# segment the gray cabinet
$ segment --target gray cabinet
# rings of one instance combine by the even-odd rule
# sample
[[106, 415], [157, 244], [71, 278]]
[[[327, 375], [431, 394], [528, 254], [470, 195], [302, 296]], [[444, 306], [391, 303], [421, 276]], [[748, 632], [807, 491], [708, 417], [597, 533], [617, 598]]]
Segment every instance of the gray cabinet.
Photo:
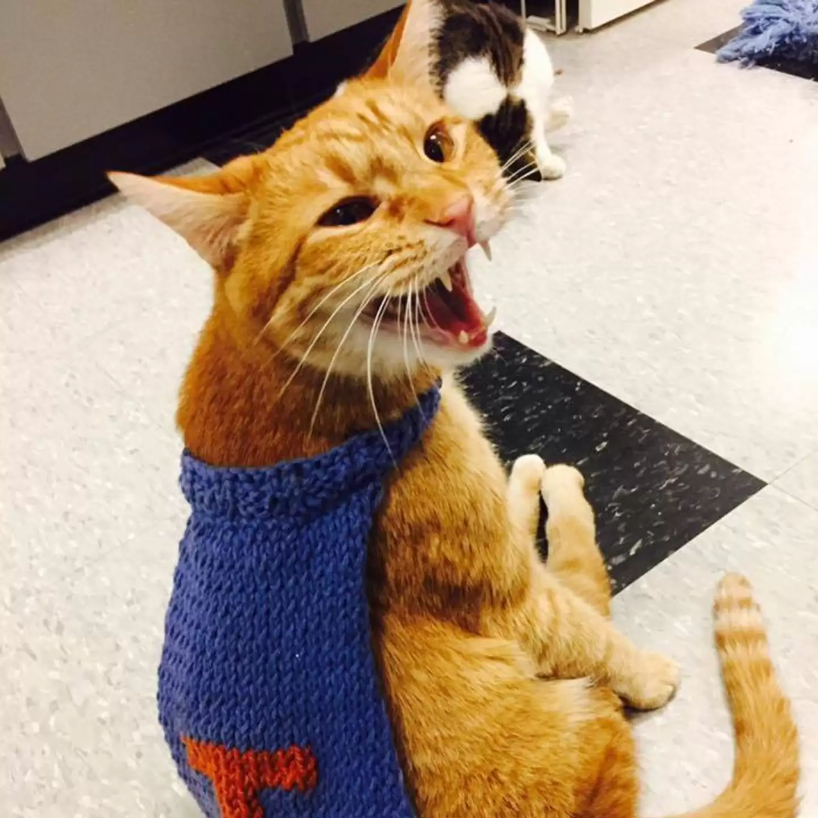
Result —
[[[292, 49], [283, 0], [55, 0], [0, 0], [0, 93], [25, 157], [33, 160], [290, 55]], [[318, 0], [320, 6], [345, 5]]]
[[313, 41], [395, 8], [404, 4], [402, 0], [300, 0], [308, 40]]

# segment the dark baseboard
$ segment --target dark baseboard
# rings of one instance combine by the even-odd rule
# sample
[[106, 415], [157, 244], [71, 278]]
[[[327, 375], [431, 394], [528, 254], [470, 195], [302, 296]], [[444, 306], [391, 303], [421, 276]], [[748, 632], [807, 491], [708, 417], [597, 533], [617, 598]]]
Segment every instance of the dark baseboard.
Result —
[[19, 157], [11, 158], [0, 175], [0, 241], [110, 194], [112, 190], [104, 172], [114, 169], [150, 174], [159, 172], [241, 140], [241, 135], [265, 124], [284, 121], [329, 96], [340, 81], [360, 71], [392, 30], [401, 9], [397, 9], [319, 41], [297, 45], [293, 56], [31, 163]]

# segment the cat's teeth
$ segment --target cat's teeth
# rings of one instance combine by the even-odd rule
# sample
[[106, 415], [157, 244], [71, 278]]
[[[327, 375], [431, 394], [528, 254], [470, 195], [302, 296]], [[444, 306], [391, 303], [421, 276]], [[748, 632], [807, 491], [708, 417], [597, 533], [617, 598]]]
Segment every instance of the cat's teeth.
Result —
[[485, 254], [488, 260], [491, 261], [492, 259], [492, 254], [490, 244], [488, 240], [480, 242], [480, 246]]
[[465, 345], [469, 344], [470, 340], [470, 336], [465, 330], [461, 330], [458, 336], [458, 341], [461, 345]]
[[487, 313], [484, 317], [485, 324], [487, 328], [493, 323], [496, 317], [497, 313], [497, 307], [496, 305], [491, 308], [488, 314]]
[[438, 277], [445, 288], [449, 292], [453, 292], [453, 285], [452, 278], [450, 273], [447, 269], [445, 272], [440, 274]]

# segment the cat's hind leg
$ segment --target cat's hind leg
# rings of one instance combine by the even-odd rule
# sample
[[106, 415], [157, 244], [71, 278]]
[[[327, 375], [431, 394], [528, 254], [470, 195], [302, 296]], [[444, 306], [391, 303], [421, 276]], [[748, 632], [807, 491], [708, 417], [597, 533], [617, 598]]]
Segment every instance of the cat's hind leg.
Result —
[[567, 465], [555, 465], [545, 470], [542, 479], [541, 488], [548, 512], [546, 534], [549, 550], [547, 568], [559, 581], [605, 616], [610, 616], [611, 588], [608, 573], [596, 541], [596, 531], [594, 513], [583, 493], [584, 479], [579, 471]]
[[537, 677], [528, 657], [514, 640], [476, 637], [445, 621], [404, 619], [388, 614], [373, 629], [373, 642], [382, 672], [400, 758], [405, 759], [406, 783], [420, 818], [634, 818], [638, 793], [634, 747], [619, 701], [612, 693], [596, 688], [583, 679], [545, 681]]

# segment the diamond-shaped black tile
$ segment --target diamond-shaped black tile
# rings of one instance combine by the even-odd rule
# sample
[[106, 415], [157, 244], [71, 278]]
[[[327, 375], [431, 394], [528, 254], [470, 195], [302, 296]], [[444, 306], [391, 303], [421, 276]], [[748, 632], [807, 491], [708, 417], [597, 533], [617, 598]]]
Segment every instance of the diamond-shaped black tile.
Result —
[[490, 433], [503, 459], [509, 463], [524, 453], [538, 453], [549, 463], [567, 462], [578, 466], [586, 477], [587, 493], [597, 513], [599, 542], [608, 563], [616, 589], [621, 590], [766, 485], [762, 481], [507, 336], [498, 333], [494, 352], [474, 365], [463, 378], [471, 399], [486, 417]]

